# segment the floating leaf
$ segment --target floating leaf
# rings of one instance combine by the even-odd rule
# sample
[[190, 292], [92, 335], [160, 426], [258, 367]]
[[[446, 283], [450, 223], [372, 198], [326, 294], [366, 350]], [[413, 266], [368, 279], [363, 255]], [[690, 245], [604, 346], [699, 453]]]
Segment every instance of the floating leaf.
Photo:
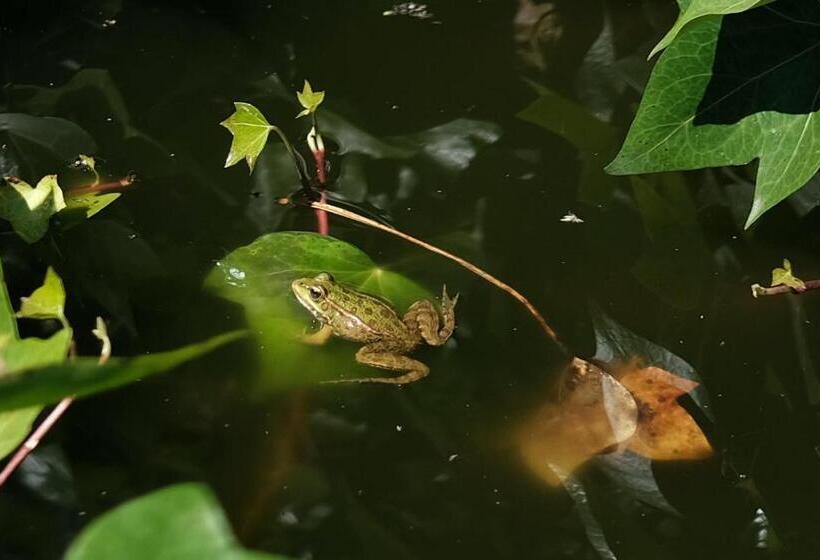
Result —
[[50, 266], [46, 273], [43, 285], [38, 288], [28, 297], [22, 297], [20, 310], [16, 317], [39, 319], [57, 319], [65, 323], [64, 309], [65, 303], [65, 292], [62, 281]]
[[814, 75], [805, 69], [811, 67], [820, 32], [815, 22], [820, 21], [820, 4], [801, 0], [779, 0], [776, 11], [763, 7], [728, 16], [699, 18], [686, 26], [656, 64], [636, 116], [620, 153], [606, 169], [612, 174], [630, 174], [744, 164], [760, 158], [753, 204], [746, 222], [747, 228], [769, 209], [805, 184], [820, 167], [820, 124]]
[[127, 358], [113, 357], [104, 364], [98, 364], [98, 358], [80, 357], [69, 362], [33, 368], [6, 374], [0, 378], [0, 410], [7, 410], [39, 404], [50, 404], [68, 396], [84, 396], [111, 389], [169, 370], [214, 350], [243, 336], [245, 332], [231, 332], [216, 336], [202, 342], [172, 350]]
[[220, 124], [229, 130], [233, 136], [233, 138], [225, 166], [229, 167], [244, 159], [252, 172], [257, 158], [265, 146], [272, 127], [258, 109], [251, 104], [240, 102], [234, 102], [235, 112]]
[[66, 210], [80, 210], [84, 212], [86, 218], [90, 218], [102, 210], [121, 196], [121, 193], [97, 193], [75, 194], [73, 195], [69, 192], [66, 197]]
[[167, 487], [123, 504], [92, 521], [71, 544], [65, 556], [66, 560], [95, 560], [121, 558], [148, 558], [174, 560], [286, 560], [282, 557], [243, 549], [231, 532], [230, 525], [213, 493], [204, 485], [188, 483]]
[[367, 255], [355, 247], [331, 237], [305, 232], [280, 232], [262, 236], [248, 245], [235, 250], [220, 261], [205, 280], [207, 288], [219, 295], [242, 306], [251, 329], [258, 341], [266, 381], [273, 387], [290, 386], [354, 375], [359, 377], [373, 374], [373, 369], [355, 364], [354, 357], [357, 346], [349, 342], [335, 340], [322, 347], [312, 346], [299, 341], [310, 328], [313, 317], [295, 300], [290, 285], [294, 279], [329, 272], [339, 281], [360, 290], [384, 298], [395, 306], [399, 313], [403, 313], [412, 302], [424, 298], [433, 299], [430, 294], [410, 280], [376, 265]]
[[297, 116], [297, 118], [309, 115], [315, 112], [324, 99], [325, 95], [325, 92], [314, 92], [309, 82], [305, 80], [302, 92], [297, 92], [297, 98], [303, 109]]
[[629, 440], [626, 447], [636, 453], [653, 460], [690, 460], [708, 458], [714, 451], [700, 428], [685, 409], [677, 403], [677, 398], [694, 390], [699, 384], [690, 380], [676, 376], [670, 372], [654, 366], [642, 367], [635, 366], [625, 371], [621, 371], [618, 379], [622, 385], [628, 389], [638, 403], [640, 412], [635, 436]]
[[672, 27], [653, 49], [649, 56], [651, 58], [670, 44], [687, 24], [699, 18], [712, 15], [723, 15], [742, 12], [769, 1], [753, 0], [678, 0], [680, 7], [680, 14]]
[[6, 178], [5, 185], [0, 186], [0, 217], [10, 222], [20, 237], [29, 243], [34, 243], [43, 237], [47, 230], [50, 217], [66, 207], [62, 191], [58, 184], [56, 175], [47, 175], [40, 180], [36, 187], [31, 187], [28, 183], [16, 178]]
[[805, 290], [805, 283], [800, 279], [793, 275], [791, 263], [788, 259], [783, 258], [783, 268], [774, 268], [772, 271], [772, 275], [771, 286], [784, 285], [800, 291]]

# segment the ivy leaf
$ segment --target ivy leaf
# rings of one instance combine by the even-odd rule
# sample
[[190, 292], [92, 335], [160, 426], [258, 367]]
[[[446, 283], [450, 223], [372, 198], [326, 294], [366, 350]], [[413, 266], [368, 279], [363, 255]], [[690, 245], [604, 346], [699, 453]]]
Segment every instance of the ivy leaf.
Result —
[[233, 136], [233, 138], [225, 165], [226, 169], [244, 159], [252, 172], [256, 161], [266, 143], [272, 127], [258, 109], [251, 104], [240, 102], [234, 102], [235, 112], [220, 124], [229, 130]]
[[65, 291], [61, 279], [50, 266], [47, 271], [43, 285], [38, 288], [28, 297], [23, 297], [21, 301], [21, 307], [16, 317], [22, 318], [43, 319], [57, 319], [65, 323], [64, 309], [65, 301]]
[[796, 0], [779, 0], [775, 11], [763, 6], [743, 13], [719, 17], [702, 17], [688, 24], [661, 57], [654, 69], [636, 117], [620, 152], [606, 170], [614, 174], [630, 174], [744, 164], [759, 157], [756, 189], [746, 228], [755, 222], [762, 214], [805, 184], [820, 167], [820, 122], [818, 118], [817, 73], [814, 69], [815, 48], [820, 39], [820, 4]]
[[73, 195], [69, 192], [65, 197], [66, 210], [73, 210], [82, 211], [86, 218], [90, 218], [118, 199], [122, 193], [93, 193], [77, 194]]
[[678, 0], [680, 14], [672, 27], [653, 49], [649, 55], [650, 59], [659, 52], [669, 46], [685, 26], [699, 18], [711, 15], [723, 15], [742, 12], [770, 1], [752, 0]]
[[[0, 341], [0, 365], [0, 380], [26, 369], [47, 366], [62, 362], [66, 357], [72, 337], [72, 332], [63, 318], [63, 328], [46, 339], [33, 338], [19, 339], [15, 317], [3, 279], [2, 265], [0, 267]], [[31, 429], [32, 424], [43, 407], [35, 405], [0, 412], [0, 459], [14, 450], [25, 438]], [[62, 291], [62, 283], [57, 275], [50, 271], [54, 279], [50, 280], [47, 272], [46, 283], [54, 284], [55, 278]], [[57, 302], [58, 297], [50, 297], [51, 302]], [[43, 289], [42, 287], [35, 290], [31, 297]]]
[[209, 290], [241, 306], [258, 343], [266, 388], [276, 389], [342, 377], [374, 375], [373, 369], [356, 364], [354, 357], [357, 347], [349, 342], [334, 340], [321, 347], [311, 346], [299, 340], [311, 328], [313, 319], [309, 313], [298, 304], [291, 290], [291, 281], [301, 277], [311, 277], [323, 272], [331, 273], [337, 281], [385, 299], [402, 314], [414, 300], [434, 299], [431, 294], [409, 279], [377, 265], [358, 248], [334, 238], [307, 232], [277, 232], [260, 237], [250, 244], [235, 250], [219, 261], [204, 283]]
[[0, 186], [0, 217], [10, 222], [13, 228], [23, 240], [29, 243], [34, 243], [43, 237], [47, 230], [50, 217], [66, 207], [62, 191], [58, 184], [56, 175], [47, 175], [40, 180], [36, 187], [31, 187], [28, 183], [13, 177], [6, 178], [5, 185]]
[[107, 558], [148, 558], [182, 560], [217, 559], [224, 560], [287, 560], [282, 557], [243, 549], [232, 534], [229, 522], [212, 492], [205, 485], [189, 483], [171, 486], [132, 500], [104, 514], [90, 523], [71, 544], [65, 556], [66, 560], [95, 560]]
[[84, 396], [116, 388], [171, 369], [214, 350], [243, 336], [243, 331], [222, 334], [198, 343], [167, 351], [126, 358], [112, 357], [104, 364], [99, 364], [96, 357], [79, 357], [69, 362], [30, 368], [0, 376], [0, 410], [11, 410], [38, 404], [50, 404], [68, 396]]
[[774, 268], [772, 271], [772, 275], [771, 286], [784, 285], [800, 291], [805, 290], [805, 283], [800, 279], [793, 275], [792, 268], [790, 260], [783, 258], [783, 268]]
[[297, 116], [297, 118], [309, 115], [315, 112], [320, 104], [323, 102], [325, 95], [324, 91], [314, 92], [311, 86], [307, 80], [305, 80], [302, 92], [297, 92], [297, 98], [303, 109]]

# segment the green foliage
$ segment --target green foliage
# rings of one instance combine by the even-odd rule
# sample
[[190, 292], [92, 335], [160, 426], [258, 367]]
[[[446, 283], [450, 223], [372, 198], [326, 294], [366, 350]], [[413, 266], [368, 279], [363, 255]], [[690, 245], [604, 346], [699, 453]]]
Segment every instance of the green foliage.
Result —
[[68, 362], [7, 373], [0, 379], [0, 410], [8, 410], [38, 404], [49, 404], [68, 396], [84, 396], [119, 387], [174, 368], [244, 336], [244, 332], [231, 332], [216, 336], [204, 341], [173, 350], [127, 358], [114, 357], [101, 366], [96, 358], [80, 357]]
[[259, 155], [265, 146], [272, 127], [261, 112], [251, 104], [240, 102], [234, 102], [235, 112], [220, 124], [230, 131], [233, 137], [225, 167], [229, 167], [244, 159], [247, 163], [251, 173]]
[[312, 316], [298, 305], [289, 285], [296, 278], [314, 276], [321, 272], [329, 272], [339, 281], [371, 294], [384, 297], [402, 313], [413, 301], [432, 296], [409, 279], [378, 266], [364, 253], [352, 245], [327, 236], [303, 232], [280, 232], [262, 236], [248, 245], [235, 250], [220, 261], [206, 279], [206, 286], [215, 293], [242, 306], [251, 329], [258, 340], [267, 383], [275, 387], [290, 386], [337, 378], [340, 374], [352, 372], [363, 375], [368, 369], [355, 364], [353, 358], [356, 348], [349, 343], [335, 341], [322, 348], [301, 343], [299, 339], [311, 325]]
[[772, 270], [771, 286], [784, 285], [799, 290], [805, 290], [805, 283], [800, 279], [793, 275], [792, 266], [788, 259], [784, 258], [782, 268], [777, 267]]
[[118, 199], [122, 193], [96, 193], [72, 194], [69, 192], [66, 196], [65, 202], [66, 204], [66, 210], [76, 210], [82, 212], [85, 218], [90, 218]]
[[672, 27], [653, 49], [648, 58], [650, 58], [671, 44], [685, 26], [699, 18], [711, 15], [723, 15], [742, 12], [766, 2], [759, 0], [679, 0], [680, 14]]
[[28, 183], [16, 178], [6, 178], [5, 185], [0, 186], [0, 218], [7, 220], [22, 239], [29, 243], [33, 243], [41, 239], [46, 233], [51, 216], [66, 207], [62, 190], [57, 181], [57, 175], [47, 175], [40, 180], [36, 187], [31, 187]]
[[805, 184], [820, 167], [820, 121], [817, 117], [816, 94], [805, 69], [814, 55], [815, 36], [805, 32], [818, 7], [791, 0], [777, 3], [778, 11], [764, 7], [732, 16], [699, 18], [685, 26], [660, 59], [653, 71], [637, 114], [621, 151], [606, 170], [614, 174], [629, 174], [743, 164], [760, 158], [753, 204], [746, 223], [747, 227], [769, 209]]
[[309, 82], [305, 80], [302, 92], [297, 92], [297, 98], [303, 109], [297, 116], [297, 118], [304, 116], [310, 115], [315, 113], [319, 106], [323, 101], [325, 96], [325, 92], [315, 92], [313, 91]]
[[[44, 367], [62, 362], [66, 356], [73, 335], [62, 314], [65, 298], [61, 280], [50, 268], [43, 284], [28, 298], [24, 298], [24, 304], [19, 315], [32, 318], [59, 318], [63, 324], [63, 328], [47, 339], [31, 338], [19, 339], [15, 317], [3, 280], [2, 266], [0, 266], [0, 354], [0, 382], [30, 368]], [[0, 412], [0, 457], [7, 455], [19, 445], [30, 431], [32, 423], [41, 410], [41, 406], [26, 406], [24, 407]]]
[[47, 271], [43, 285], [35, 290], [29, 297], [22, 298], [20, 310], [16, 315], [21, 318], [46, 319], [57, 319], [65, 324], [64, 308], [66, 296], [62, 281], [50, 266]]
[[229, 523], [213, 493], [204, 485], [188, 483], [171, 486], [130, 501], [97, 518], [85, 528], [70, 546], [65, 556], [66, 560], [98, 560], [118, 558], [148, 558], [159, 560], [286, 560], [282, 557], [243, 549], [233, 535]]

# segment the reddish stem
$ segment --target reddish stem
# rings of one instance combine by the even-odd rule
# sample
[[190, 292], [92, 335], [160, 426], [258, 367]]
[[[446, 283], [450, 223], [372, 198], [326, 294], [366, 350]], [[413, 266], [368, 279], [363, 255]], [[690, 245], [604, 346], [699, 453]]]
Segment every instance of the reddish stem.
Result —
[[104, 192], [127, 187], [133, 184], [134, 179], [131, 175], [118, 180], [104, 183], [98, 183], [71, 189], [67, 193], [69, 196], [83, 194]]
[[3, 486], [8, 479], [14, 472], [17, 468], [39, 444], [41, 440], [46, 434], [60, 418], [73, 401], [73, 397], [66, 397], [56, 406], [36, 429], [26, 440], [17, 451], [0, 473], [0, 486]]
[[[322, 189], [327, 181], [325, 165], [325, 151], [319, 149], [312, 151], [315, 163], [317, 181]], [[322, 235], [329, 235], [329, 223], [327, 211], [320, 209], [315, 209], [315, 213], [317, 225], [317, 231]], [[320, 200], [322, 204], [326, 203], [326, 194], [322, 191]]]

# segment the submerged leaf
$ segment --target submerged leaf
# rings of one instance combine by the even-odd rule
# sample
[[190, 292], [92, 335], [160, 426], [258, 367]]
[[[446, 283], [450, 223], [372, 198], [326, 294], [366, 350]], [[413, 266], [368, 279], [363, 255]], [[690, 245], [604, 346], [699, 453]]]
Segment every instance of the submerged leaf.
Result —
[[325, 96], [325, 91], [314, 92], [309, 82], [305, 79], [303, 89], [301, 92], [297, 92], [297, 98], [303, 109], [297, 116], [297, 118], [309, 115], [315, 112], [323, 101]]
[[363, 252], [351, 245], [328, 236], [305, 232], [279, 232], [262, 236], [246, 246], [238, 248], [221, 260], [206, 279], [206, 287], [215, 293], [242, 306], [251, 329], [258, 341], [266, 383], [275, 387], [314, 383], [319, 380], [337, 379], [341, 376], [372, 376], [373, 370], [356, 364], [353, 357], [357, 347], [345, 341], [333, 341], [322, 347], [310, 346], [299, 341], [311, 325], [312, 316], [298, 304], [291, 290], [291, 281], [301, 277], [311, 277], [323, 272], [331, 273], [336, 280], [368, 293], [385, 298], [402, 314], [413, 301], [426, 298], [432, 299], [431, 295], [416, 284], [400, 275], [378, 266]]
[[65, 292], [62, 281], [50, 266], [47, 270], [43, 285], [38, 288], [29, 296], [21, 298], [21, 306], [17, 316], [21, 318], [44, 319], [57, 319], [64, 323]]
[[220, 124], [230, 131], [233, 137], [225, 167], [229, 167], [244, 159], [252, 172], [257, 158], [265, 146], [272, 127], [258, 109], [249, 103], [234, 102], [235, 112]]
[[805, 290], [805, 283], [800, 279], [793, 275], [792, 268], [790, 261], [784, 258], [783, 261], [783, 268], [774, 268], [772, 271], [772, 275], [771, 286], [784, 285], [797, 290]]
[[549, 400], [520, 426], [515, 437], [519, 451], [526, 465], [548, 484], [557, 485], [565, 480], [578, 466], [597, 454], [630, 439], [637, 429], [638, 409], [635, 400], [625, 388], [609, 374], [587, 361], [575, 357], [562, 376], [558, 401]]
[[47, 175], [40, 180], [36, 187], [31, 187], [28, 183], [16, 178], [6, 178], [5, 185], [0, 186], [0, 218], [7, 220], [22, 239], [29, 243], [34, 243], [43, 237], [47, 230], [50, 217], [66, 207], [62, 191], [58, 184], [56, 175]]
[[282, 557], [243, 550], [231, 531], [230, 524], [212, 492], [204, 485], [188, 483], [167, 487], [123, 504], [92, 521], [71, 544], [65, 556], [66, 560], [97, 560], [107, 558], [149, 558], [175, 560], [286, 560]]

